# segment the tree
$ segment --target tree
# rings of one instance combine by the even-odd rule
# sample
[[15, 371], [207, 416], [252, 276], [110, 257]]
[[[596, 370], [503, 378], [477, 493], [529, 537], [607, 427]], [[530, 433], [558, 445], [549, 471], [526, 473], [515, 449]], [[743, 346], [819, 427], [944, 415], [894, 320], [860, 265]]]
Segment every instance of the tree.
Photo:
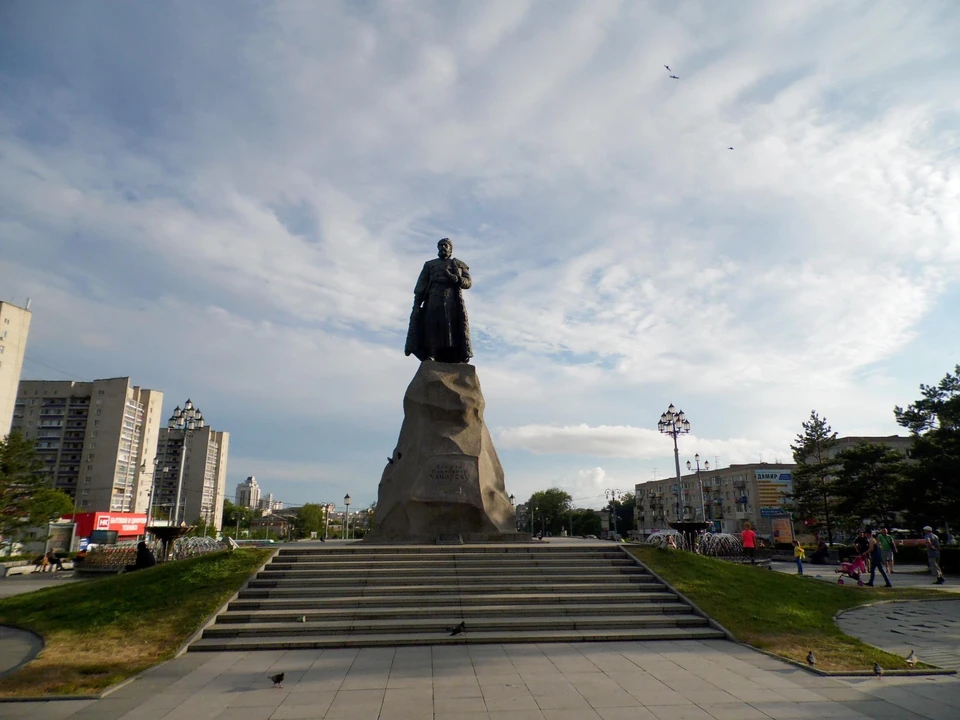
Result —
[[636, 500], [633, 493], [628, 492], [623, 494], [621, 498], [613, 503], [615, 508], [617, 524], [616, 525], [618, 533], [625, 536], [631, 531], [635, 529], [636, 522], [635, 515]]
[[837, 444], [837, 433], [813, 410], [808, 421], [802, 423], [803, 432], [797, 435], [795, 442], [791, 446], [794, 460], [798, 467], [794, 472], [794, 491], [792, 500], [799, 512], [805, 517], [821, 518], [826, 527], [828, 543], [833, 543], [833, 527], [831, 512], [835, 513], [835, 502], [832, 489], [832, 474], [840, 462], [830, 455], [829, 450]]
[[67, 494], [61, 490], [45, 487], [35, 493], [30, 504], [28, 523], [32, 526], [43, 526], [63, 516], [74, 512], [74, 500]]
[[221, 524], [224, 532], [232, 535], [236, 533], [238, 519], [240, 528], [249, 530], [251, 521], [254, 517], [255, 513], [253, 509], [235, 504], [229, 500], [225, 498], [223, 507], [222, 520]]
[[960, 457], [960, 365], [956, 365], [953, 374], [949, 373], [936, 386], [920, 385], [921, 398], [906, 408], [894, 407], [894, 413], [898, 424], [910, 430], [913, 438], [910, 456], [912, 461], [907, 471], [909, 479], [909, 491], [903, 494], [904, 508], [913, 518], [926, 521], [932, 525], [960, 522]]
[[35, 526], [38, 513], [34, 499], [39, 495], [43, 499], [42, 491], [49, 489], [44, 464], [37, 452], [33, 442], [28, 440], [18, 431], [13, 431], [5, 438], [0, 440], [0, 537], [20, 537], [25, 529]]
[[533, 532], [537, 532], [538, 529], [558, 535], [567, 523], [572, 500], [571, 496], [564, 491], [557, 488], [552, 488], [547, 490], [534, 493], [527, 502], [527, 509], [533, 520]]
[[899, 501], [904, 480], [904, 456], [891, 448], [876, 444], [862, 442], [839, 453], [836, 458], [840, 463], [832, 482], [832, 489], [836, 502], [836, 509], [839, 514], [856, 518], [857, 526], [865, 519], [869, 519], [880, 525], [891, 527], [894, 514], [899, 508]]
[[602, 522], [599, 512], [593, 509], [575, 509], [572, 513], [573, 536], [581, 536], [590, 534], [598, 536], [601, 534]]
[[297, 537], [302, 538], [309, 537], [312, 532], [318, 533], [318, 536], [322, 537], [324, 528], [325, 514], [326, 510], [324, 506], [314, 503], [307, 503], [299, 508], [294, 519], [294, 529]]

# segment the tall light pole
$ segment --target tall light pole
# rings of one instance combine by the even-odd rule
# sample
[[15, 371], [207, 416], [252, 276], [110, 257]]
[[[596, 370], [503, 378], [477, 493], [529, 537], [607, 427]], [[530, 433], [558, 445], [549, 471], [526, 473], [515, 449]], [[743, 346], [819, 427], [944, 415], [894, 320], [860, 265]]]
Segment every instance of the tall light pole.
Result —
[[671, 403], [667, 410], [662, 414], [658, 423], [658, 429], [661, 433], [673, 436], [675, 458], [677, 489], [677, 522], [682, 522], [682, 512], [681, 505], [682, 495], [681, 474], [677, 439], [680, 434], [686, 434], [690, 432], [690, 424], [682, 410], [678, 410]]
[[344, 503], [346, 508], [345, 517], [344, 535], [344, 539], [348, 539], [349, 527], [349, 507], [351, 503], [351, 498], [349, 494], [344, 495]]
[[181, 430], [183, 439], [174, 512], [173, 526], [178, 526], [180, 522], [180, 510], [186, 457], [188, 450], [188, 439], [194, 430], [202, 429], [206, 425], [201, 412], [193, 404], [189, 398], [182, 411], [178, 406], [168, 422], [168, 428]]
[[614, 540], [616, 540], [617, 534], [617, 528], [616, 523], [617, 517], [615, 503], [622, 497], [623, 492], [617, 489], [607, 489], [605, 492], [605, 496], [610, 504], [611, 512], [613, 523], [613, 530]]
[[[696, 468], [700, 494], [701, 516], [702, 521], [706, 522], [703, 488], [701, 473], [701, 468], [699, 454], [695, 454]], [[710, 466], [709, 461], [705, 461], [703, 465], [703, 470], [709, 470]], [[692, 465], [690, 461], [687, 461], [686, 466], [688, 470], [692, 470]]]

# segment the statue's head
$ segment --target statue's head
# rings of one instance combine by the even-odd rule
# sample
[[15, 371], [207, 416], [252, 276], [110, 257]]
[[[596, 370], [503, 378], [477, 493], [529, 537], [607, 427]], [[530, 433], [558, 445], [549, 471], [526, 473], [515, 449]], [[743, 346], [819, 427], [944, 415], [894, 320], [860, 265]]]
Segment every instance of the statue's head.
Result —
[[452, 256], [453, 248], [453, 244], [449, 238], [443, 238], [438, 243], [438, 256], [444, 260], [448, 259]]

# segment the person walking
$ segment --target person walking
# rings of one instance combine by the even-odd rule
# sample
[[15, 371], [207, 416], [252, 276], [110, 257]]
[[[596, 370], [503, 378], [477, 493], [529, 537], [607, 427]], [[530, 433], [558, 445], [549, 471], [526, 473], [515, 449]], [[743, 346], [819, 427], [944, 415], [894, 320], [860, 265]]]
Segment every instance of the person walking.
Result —
[[938, 536], [933, 532], [933, 528], [928, 525], [923, 527], [924, 535], [924, 539], [927, 549], [927, 556], [929, 571], [936, 577], [935, 584], [944, 584], [945, 580], [939, 563], [940, 555], [940, 542]]
[[803, 576], [803, 561], [805, 558], [805, 552], [798, 540], [793, 540], [794, 548], [794, 554], [797, 567], [797, 573], [799, 576]]
[[55, 550], [50, 550], [46, 555], [46, 559], [47, 559], [51, 572], [60, 571], [64, 570], [62, 563]]
[[871, 530], [866, 530], [865, 535], [868, 542], [868, 551], [870, 562], [870, 580], [865, 584], [872, 587], [874, 584], [876, 570], [879, 570], [886, 583], [886, 587], [893, 587], [884, 568], [884, 562], [881, 547]]
[[756, 533], [752, 529], [751, 522], [745, 522], [741, 535], [742, 544], [745, 555], [751, 559], [751, 563], [755, 565], [756, 559]]
[[896, 552], [896, 545], [895, 538], [889, 532], [889, 528], [882, 528], [877, 538], [878, 543], [880, 544], [884, 562], [886, 569], [889, 574], [893, 574], [894, 570], [894, 556]]

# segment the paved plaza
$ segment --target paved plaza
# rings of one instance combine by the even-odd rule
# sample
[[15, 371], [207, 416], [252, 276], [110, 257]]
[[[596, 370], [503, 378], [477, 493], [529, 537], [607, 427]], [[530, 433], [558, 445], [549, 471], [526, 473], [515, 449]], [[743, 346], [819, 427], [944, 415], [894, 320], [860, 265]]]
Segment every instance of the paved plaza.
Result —
[[[725, 640], [700, 641], [468, 646], [261, 652], [191, 653], [156, 668], [101, 700], [0, 704], [0, 718], [119, 720], [293, 720], [297, 719], [388, 720], [741, 720], [773, 718], [849, 718], [954, 720], [960, 716], [960, 681], [953, 677], [836, 679], [820, 677]], [[283, 688], [273, 688], [266, 676], [283, 671], [286, 675]]]
[[908, 601], [887, 603], [861, 608], [844, 613], [838, 618], [838, 623], [843, 631], [868, 643], [888, 651], [906, 656], [913, 649], [921, 660], [937, 666], [960, 670], [960, 599], [947, 599], [940, 601]]

